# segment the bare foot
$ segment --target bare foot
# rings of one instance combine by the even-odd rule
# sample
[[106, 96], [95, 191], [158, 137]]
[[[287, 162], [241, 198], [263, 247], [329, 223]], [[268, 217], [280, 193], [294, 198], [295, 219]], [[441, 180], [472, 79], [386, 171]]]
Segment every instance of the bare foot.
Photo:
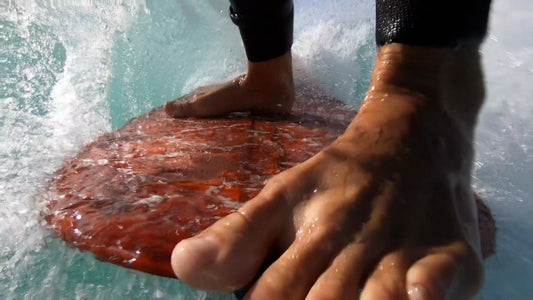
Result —
[[[476, 294], [482, 284], [483, 270], [480, 256], [475, 203], [470, 185], [473, 127], [484, 94], [477, 49], [445, 50], [391, 44], [380, 49], [369, 91], [359, 113], [342, 136], [330, 146], [307, 161], [272, 178], [259, 195], [236, 212], [220, 220], [198, 236], [181, 242], [175, 247], [172, 257], [172, 265], [177, 277], [194, 287], [212, 290], [231, 291], [252, 283], [246, 299], [470, 299]], [[454, 80], [461, 69], [462, 81]], [[254, 281], [266, 265], [266, 270]]]
[[176, 118], [183, 117], [204, 117], [220, 115], [225, 113], [239, 111], [257, 113], [268, 113], [285, 114], [291, 111], [295, 96], [292, 69], [291, 53], [263, 62], [255, 63], [249, 62], [247, 75], [239, 77], [227, 83], [197, 89], [191, 93], [173, 101], [166, 103], [165, 110], [169, 115]]

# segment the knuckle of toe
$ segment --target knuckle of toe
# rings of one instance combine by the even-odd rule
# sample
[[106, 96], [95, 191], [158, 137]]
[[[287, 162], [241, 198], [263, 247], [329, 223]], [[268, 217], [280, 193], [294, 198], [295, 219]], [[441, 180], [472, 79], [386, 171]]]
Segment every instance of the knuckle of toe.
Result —
[[286, 182], [281, 179], [273, 178], [268, 180], [265, 186], [262, 190], [253, 200], [257, 203], [262, 203], [262, 205], [274, 205], [278, 206], [280, 205], [287, 204], [290, 199], [291, 192], [289, 187]]
[[273, 281], [269, 281], [267, 282], [263, 282], [261, 285], [254, 288], [251, 299], [280, 300], [291, 299], [295, 299], [294, 295], [288, 292], [292, 289], [288, 288], [282, 289], [283, 285], [276, 283]]
[[337, 300], [344, 299], [347, 297], [343, 297], [343, 296], [333, 292], [332, 290], [328, 291], [325, 289], [318, 289], [320, 290], [315, 290], [311, 291], [305, 299], [308, 300]]
[[179, 104], [179, 108], [182, 112], [186, 113], [190, 113], [194, 111], [193, 106], [193, 101], [189, 100], [182, 102]]
[[[364, 294], [368, 293], [368, 295], [379, 295], [379, 300], [388, 300], [405, 299], [406, 295], [405, 289], [403, 285], [398, 282], [387, 280], [372, 280], [368, 281], [363, 290]], [[378, 299], [370, 297], [369, 299]]]

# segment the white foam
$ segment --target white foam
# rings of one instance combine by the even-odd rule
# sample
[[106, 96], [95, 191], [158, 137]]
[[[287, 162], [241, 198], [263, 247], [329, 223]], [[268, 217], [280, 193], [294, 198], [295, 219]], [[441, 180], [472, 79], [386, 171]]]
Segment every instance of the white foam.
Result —
[[[60, 271], [61, 267], [40, 271], [39, 263], [47, 260], [38, 253], [43, 249], [47, 232], [43, 230], [38, 202], [41, 190], [65, 156], [73, 153], [94, 136], [110, 128], [106, 101], [106, 84], [110, 73], [113, 36], [117, 30], [125, 30], [130, 22], [135, 20], [135, 14], [123, 5], [103, 7], [95, 1], [90, 5], [83, 6], [69, 5], [70, 1], [56, 1], [41, 3], [33, 1], [10, 1], [1, 12], [2, 20], [15, 26], [11, 33], [12, 43], [22, 39], [23, 47], [8, 55], [16, 62], [15, 68], [24, 65], [26, 60], [35, 59], [34, 64], [22, 70], [23, 79], [14, 81], [15, 87], [21, 87], [25, 92], [16, 98], [8, 97], [0, 102], [1, 137], [0, 158], [2, 165], [0, 169], [0, 227], [0, 298], [47, 297], [62, 290], [56, 286], [65, 277]], [[65, 49], [66, 59], [62, 72], [53, 63], [56, 49]], [[56, 83], [37, 79], [39, 72], [46, 72], [59, 79]], [[45, 103], [42, 113], [34, 112], [33, 99], [41, 99], [40, 104]], [[38, 283], [40, 276], [51, 278], [49, 283], [44, 282]], [[51, 288], [49, 292], [42, 293], [45, 287]], [[65, 5], [50, 6], [61, 2]], [[43, 94], [51, 90], [50, 95]]]

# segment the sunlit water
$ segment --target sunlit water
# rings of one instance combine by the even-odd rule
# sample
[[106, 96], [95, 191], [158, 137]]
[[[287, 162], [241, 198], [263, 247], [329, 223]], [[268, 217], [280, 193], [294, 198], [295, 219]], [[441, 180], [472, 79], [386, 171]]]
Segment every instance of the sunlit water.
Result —
[[[100, 134], [119, 127], [131, 118], [205, 83], [227, 79], [244, 72], [243, 52], [237, 30], [227, 18], [227, 1], [151, 1], [148, 5], [140, 1], [83, 1], [84, 5], [63, 1], [44, 1], [40, 2], [0, 0], [0, 299], [231, 299], [232, 295], [216, 295], [190, 290], [178, 281], [140, 273], [97, 261], [89, 253], [82, 253], [60, 242], [43, 226], [39, 213], [39, 195], [56, 169], [64, 159], [72, 156], [86, 143]], [[533, 203], [533, 54], [533, 3], [529, 0], [494, 0], [490, 34], [483, 48], [488, 94], [477, 132], [475, 176], [475, 187], [493, 210], [498, 225], [497, 254], [486, 262], [486, 285], [477, 299], [533, 299]], [[328, 92], [356, 106], [364, 94], [375, 56], [372, 1], [336, 1], [297, 0], [294, 49], [298, 67], [303, 69]]]

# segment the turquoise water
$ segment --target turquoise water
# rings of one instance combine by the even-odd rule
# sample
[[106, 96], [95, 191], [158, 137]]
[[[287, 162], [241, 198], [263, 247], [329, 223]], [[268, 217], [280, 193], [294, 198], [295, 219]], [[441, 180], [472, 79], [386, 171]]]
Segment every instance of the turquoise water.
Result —
[[[140, 273], [97, 261], [90, 255], [67, 246], [48, 232], [41, 222], [39, 197], [54, 171], [64, 159], [72, 156], [85, 144], [100, 134], [117, 128], [133, 117], [203, 84], [228, 79], [244, 71], [243, 51], [237, 31], [227, 17], [226, 1], [91, 1], [0, 1], [0, 299], [231, 299], [232, 295], [219, 295], [190, 290], [178, 281]], [[488, 99], [481, 116], [477, 134], [474, 184], [493, 211], [499, 228], [497, 254], [486, 262], [486, 284], [477, 299], [533, 299], [533, 257], [533, 186], [533, 104], [533, 3], [529, 0], [494, 0], [490, 34], [483, 48], [488, 90]], [[296, 2], [295, 44], [293, 48], [299, 72], [345, 102], [356, 105], [363, 97], [374, 60], [373, 29], [373, 1], [333, 1], [301, 0]]]

